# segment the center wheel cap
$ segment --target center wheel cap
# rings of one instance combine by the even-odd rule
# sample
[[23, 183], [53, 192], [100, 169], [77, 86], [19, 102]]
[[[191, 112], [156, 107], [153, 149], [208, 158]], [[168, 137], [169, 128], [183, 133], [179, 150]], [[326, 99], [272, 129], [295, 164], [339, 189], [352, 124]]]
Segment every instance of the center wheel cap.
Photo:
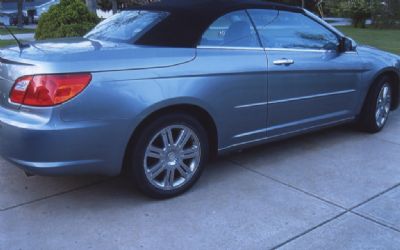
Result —
[[170, 166], [175, 166], [177, 164], [178, 160], [178, 159], [175, 153], [174, 152], [170, 152], [167, 157], [168, 161], [167, 164]]

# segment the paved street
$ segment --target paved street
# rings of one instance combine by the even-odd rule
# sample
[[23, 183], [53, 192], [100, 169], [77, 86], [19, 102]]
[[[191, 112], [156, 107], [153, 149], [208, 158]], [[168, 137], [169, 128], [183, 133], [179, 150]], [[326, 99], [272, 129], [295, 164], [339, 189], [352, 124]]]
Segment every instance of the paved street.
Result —
[[272, 248], [297, 249], [400, 249], [400, 112], [396, 112], [391, 118], [385, 131], [374, 136], [358, 132], [347, 126], [323, 131], [251, 149], [224, 157], [209, 165], [199, 183], [189, 192], [181, 197], [164, 201], [150, 200], [131, 190], [130, 185], [120, 178], [82, 177], [53, 178], [37, 177], [26, 177], [21, 171], [0, 159], [0, 249], [207, 249], [268, 249]]
[[[34, 35], [36, 34], [32, 33], [29, 33], [25, 34], [15, 34], [15, 35], [19, 40], [26, 41], [33, 41], [34, 39]], [[0, 35], [0, 40], [12, 40], [14, 39], [12, 35]]]

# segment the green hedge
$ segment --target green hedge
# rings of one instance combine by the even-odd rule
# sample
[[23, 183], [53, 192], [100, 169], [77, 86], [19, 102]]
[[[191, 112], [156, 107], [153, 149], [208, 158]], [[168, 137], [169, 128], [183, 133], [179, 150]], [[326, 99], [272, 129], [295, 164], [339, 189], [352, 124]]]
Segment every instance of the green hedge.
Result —
[[98, 17], [94, 14], [90, 13], [85, 4], [80, 0], [61, 0], [59, 4], [51, 7], [50, 10], [42, 15], [39, 21], [38, 27], [35, 34], [35, 39], [40, 40], [53, 38], [74, 37], [83, 36], [89, 31], [100, 21]]

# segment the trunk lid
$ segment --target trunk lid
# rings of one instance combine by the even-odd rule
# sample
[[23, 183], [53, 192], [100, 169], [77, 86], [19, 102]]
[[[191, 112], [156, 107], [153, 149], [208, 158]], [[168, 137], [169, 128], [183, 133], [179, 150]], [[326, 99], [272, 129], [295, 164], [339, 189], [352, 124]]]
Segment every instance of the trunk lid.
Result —
[[92, 40], [84, 38], [70, 38], [66, 39], [49, 40], [30, 43], [29, 47], [25, 48], [21, 51], [17, 46], [7, 47], [0, 50], [0, 106], [15, 107], [8, 102], [8, 97], [15, 80], [24, 75], [89, 72], [93, 73], [98, 72], [115, 71], [144, 69], [173, 66], [193, 60], [195, 57], [195, 49], [187, 48], [170, 48], [139, 46], [127, 44]]
[[164, 67], [180, 64], [190, 61], [195, 57], [195, 49], [191, 48], [172, 48], [140, 46], [122, 43], [116, 43], [103, 41], [91, 40], [84, 38], [69, 38], [61, 39], [49, 40], [31, 43], [29, 48], [25, 48], [21, 53], [18, 47], [10, 47], [1, 51], [3, 58], [13, 60], [22, 63], [34, 65], [39, 65], [49, 73], [78, 72], [91, 72], [121, 70], [142, 69]]

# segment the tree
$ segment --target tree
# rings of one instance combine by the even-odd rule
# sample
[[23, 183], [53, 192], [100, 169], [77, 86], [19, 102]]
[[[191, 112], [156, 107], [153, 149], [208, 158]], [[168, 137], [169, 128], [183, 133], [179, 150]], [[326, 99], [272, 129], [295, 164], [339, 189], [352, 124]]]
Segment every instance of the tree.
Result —
[[22, 28], [24, 24], [23, 8], [24, 4], [25, 1], [23, 0], [18, 0], [17, 5], [17, 12], [18, 10], [17, 16], [18, 22], [17, 26], [20, 28]]
[[82, 0], [60, 0], [60, 4], [52, 6], [49, 11], [43, 14], [42, 15], [39, 21], [38, 27], [35, 34], [35, 38], [39, 40], [51, 38], [74, 37], [83, 36], [95, 26], [99, 22], [99, 18], [94, 14], [90, 12]]
[[115, 14], [118, 10], [118, 5], [117, 0], [109, 0], [111, 1], [112, 9], [112, 13]]
[[86, 5], [90, 12], [94, 13], [95, 15], [97, 12], [97, 0], [84, 0], [86, 1]]
[[322, 0], [315, 0], [314, 3], [315, 1], [315, 5], [318, 10], [318, 11], [320, 15], [320, 17], [324, 18], [325, 14], [324, 16], [324, 1]]
[[370, 18], [371, 18], [373, 11], [374, 13], [375, 4], [379, 1], [377, 0], [345, 0], [340, 2], [338, 6], [339, 8], [339, 14], [346, 16], [351, 18], [354, 27], [365, 28], [366, 26], [366, 20]]
[[373, 26], [376, 28], [399, 28], [400, 26], [400, 0], [387, 0], [383, 1], [379, 1], [378, 3], [375, 3], [375, 7], [373, 10], [372, 14]]
[[97, 0], [97, 4], [100, 10], [101, 9], [103, 11], [107, 11], [112, 10], [113, 6], [112, 7], [111, 1], [118, 1], [116, 0]]
[[322, 0], [268, 0], [274, 2], [275, 2], [292, 5], [297, 6], [301, 6], [301, 7], [309, 10], [319, 14], [322, 18], [324, 16], [324, 12], [323, 9], [324, 5], [324, 1]]
[[119, 10], [117, 9], [123, 9], [129, 7], [133, 7], [148, 4], [153, 2], [160, 1], [161, 0], [97, 0], [97, 3], [101, 10], [106, 11], [112, 10], [114, 14], [115, 13]]

